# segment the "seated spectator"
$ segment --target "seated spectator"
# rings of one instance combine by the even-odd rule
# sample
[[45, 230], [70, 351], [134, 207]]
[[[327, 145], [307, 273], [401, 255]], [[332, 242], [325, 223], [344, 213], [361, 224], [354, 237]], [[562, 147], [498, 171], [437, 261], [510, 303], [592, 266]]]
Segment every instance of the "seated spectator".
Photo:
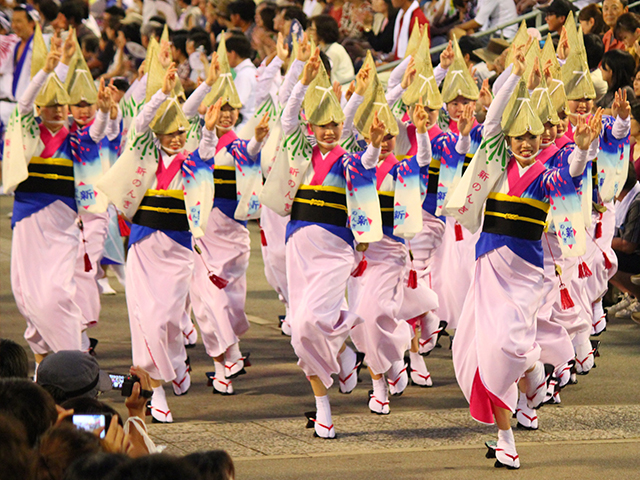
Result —
[[188, 36], [188, 39], [186, 45], [186, 50], [189, 58], [189, 62], [191, 70], [190, 78], [192, 82], [197, 85], [198, 79], [205, 80], [206, 76], [206, 66], [209, 62], [203, 62], [203, 58], [205, 59], [212, 53], [209, 35], [205, 31], [198, 29], [192, 29]]
[[277, 33], [281, 33], [286, 38], [288, 37], [291, 27], [291, 22], [295, 19], [299, 22], [305, 31], [308, 27], [308, 18], [300, 8], [292, 6], [286, 6], [277, 13], [274, 19], [274, 28]]
[[204, 26], [205, 19], [204, 18], [204, 14], [197, 5], [191, 4], [190, 0], [177, 0], [177, 4], [181, 13], [176, 22], [175, 30], [190, 30], [193, 28]]
[[0, 378], [28, 378], [29, 367], [27, 353], [23, 347], [9, 339], [0, 339]]
[[[483, 48], [474, 50], [473, 53], [486, 64], [487, 68], [491, 73], [491, 78], [496, 77], [504, 70], [504, 56], [506, 56], [506, 51], [509, 46], [509, 42], [505, 40], [496, 38], [491, 38], [488, 45]], [[500, 62], [501, 56], [502, 58], [502, 62]]]
[[354, 77], [355, 73], [352, 61], [348, 53], [342, 45], [338, 43], [339, 37], [339, 31], [337, 23], [333, 18], [328, 15], [322, 15], [310, 19], [310, 26], [308, 30], [310, 35], [315, 41], [323, 52], [328, 56], [332, 64], [331, 82], [336, 81], [341, 84], [347, 83]]
[[145, 49], [148, 48], [149, 43], [152, 38], [154, 38], [159, 42], [164, 29], [163, 24], [154, 21], [150, 21], [142, 26], [140, 30], [141, 36], [141, 44]]
[[35, 464], [35, 456], [27, 441], [27, 435], [24, 427], [17, 419], [0, 413], [0, 466], [0, 480], [11, 480], [15, 479], [26, 480], [30, 480], [34, 478]]
[[[429, 27], [431, 38], [431, 45], [436, 46], [449, 42], [448, 36], [451, 29], [460, 24], [470, 20], [475, 16], [472, 11], [475, 1], [467, 0], [439, 0], [430, 2], [428, 9], [425, 13], [429, 22]], [[439, 53], [432, 55], [432, 61], [437, 63], [439, 60]]]
[[163, 454], [145, 456], [123, 464], [113, 472], [113, 478], [120, 480], [172, 480], [181, 479], [200, 480], [200, 476], [198, 472], [185, 457], [177, 457]]
[[84, 20], [88, 18], [88, 9], [80, 0], [69, 0], [71, 1], [66, 1], [61, 4], [57, 17], [51, 24], [55, 31], [59, 32], [68, 30], [69, 27], [73, 27], [76, 31], [77, 38], [82, 40], [86, 35], [97, 36], [85, 25]]
[[372, 14], [371, 4], [367, 1], [359, 0], [346, 2], [343, 5], [341, 18], [338, 22], [340, 34], [342, 38], [356, 39], [360, 39], [363, 37], [364, 27], [364, 18], [368, 15]]
[[627, 52], [620, 50], [612, 50], [604, 54], [600, 67], [603, 78], [607, 83], [608, 87], [607, 93], [595, 104], [605, 109], [605, 114], [610, 114], [609, 110], [614, 100], [615, 93], [620, 89], [626, 90], [627, 94], [627, 100], [632, 104], [635, 100], [635, 94], [632, 86], [633, 80], [633, 72], [635, 72], [635, 62], [632, 56]]
[[276, 14], [276, 8], [275, 3], [265, 1], [259, 4], [256, 10], [255, 18], [256, 26], [253, 32], [251, 40], [251, 46], [257, 53], [256, 62], [260, 62], [276, 51], [276, 43], [277, 33], [274, 28], [274, 21]]
[[236, 0], [231, 3], [227, 7], [230, 17], [231, 24], [234, 28], [239, 30], [246, 35], [247, 39], [251, 40], [254, 29], [256, 25], [254, 21], [256, 6], [255, 2], [252, 0]]
[[74, 426], [63, 423], [48, 430], [42, 437], [37, 450], [36, 469], [35, 480], [63, 480], [66, 471], [73, 462], [86, 455], [98, 453], [103, 450], [99, 437], [87, 431], [79, 430]]
[[600, 5], [593, 3], [580, 10], [578, 18], [584, 34], [595, 34], [601, 36], [603, 35], [607, 29], [602, 13]]
[[609, 88], [607, 82], [603, 79], [602, 72], [599, 66], [604, 54], [604, 45], [601, 38], [597, 35], [593, 34], [584, 34], [584, 40], [585, 48], [587, 55], [587, 61], [590, 71], [590, 75], [593, 82], [596, 94], [595, 102], [599, 101], [607, 92]]
[[201, 480], [235, 480], [235, 469], [234, 464], [230, 456], [226, 451], [220, 450], [212, 450], [214, 451], [200, 452], [187, 455], [185, 459], [198, 470], [201, 476]]
[[38, 385], [27, 379], [10, 378], [12, 379], [0, 379], [0, 414], [11, 416], [20, 422], [25, 429], [30, 447], [34, 447], [42, 435], [56, 422], [58, 415], [54, 399], [48, 392]]
[[241, 128], [251, 119], [255, 111], [255, 92], [257, 83], [256, 76], [256, 69], [251, 60], [253, 53], [250, 43], [247, 37], [242, 35], [233, 35], [226, 40], [227, 54], [230, 66], [235, 70], [236, 76], [234, 81], [242, 106], [240, 110], [241, 120], [234, 130], [239, 133]]
[[[634, 165], [634, 169], [636, 173], [636, 178], [640, 178], [640, 104], [636, 104], [631, 106], [630, 129], [630, 162]], [[639, 69], [637, 77], [640, 73]]]
[[117, 454], [102, 452], [81, 456], [71, 464], [65, 473], [64, 480], [106, 480], [113, 477], [111, 475], [113, 471], [130, 460], [127, 456], [121, 454]]
[[[483, 31], [488, 30], [494, 27], [517, 19], [517, 15], [515, 3], [511, 0], [478, 0], [477, 10], [474, 18], [458, 26], [450, 31], [450, 36], [456, 34], [459, 38], [464, 35], [475, 33], [477, 31]], [[501, 35], [507, 39], [511, 39], [516, 35], [518, 27], [516, 23], [500, 31]]]
[[110, 18], [116, 18], [120, 20], [125, 19], [126, 13], [124, 9], [115, 5], [113, 5], [105, 9], [103, 13], [103, 24], [106, 24]]
[[459, 44], [460, 48], [467, 66], [473, 73], [479, 88], [481, 88], [483, 80], [487, 79], [493, 76], [495, 72], [491, 72], [484, 61], [475, 54], [475, 51], [483, 48], [483, 43], [480, 38], [468, 36], [460, 37]]
[[390, 53], [393, 48], [393, 37], [397, 12], [391, 0], [373, 0], [372, 4], [373, 14], [366, 15], [364, 19], [364, 37], [369, 43], [372, 49], [378, 52], [386, 53]]
[[640, 186], [638, 182], [633, 164], [629, 162], [627, 179], [616, 200], [616, 207], [615, 224], [616, 228], [614, 237], [612, 241], [612, 246], [618, 259], [618, 270], [610, 281], [614, 286], [636, 298], [640, 298], [640, 286], [631, 283], [631, 276], [640, 273]]
[[640, 53], [636, 49], [636, 44], [640, 36], [640, 17], [633, 13], [628, 12], [622, 15], [618, 18], [614, 32], [616, 40], [620, 41], [625, 45], [625, 50], [633, 56], [637, 66], [640, 61]]
[[417, 19], [419, 26], [426, 25], [427, 30], [427, 34], [431, 35], [428, 30], [429, 24], [427, 19], [420, 7], [418, 2], [414, 0], [392, 0], [393, 7], [398, 9], [395, 22], [397, 27], [394, 31], [393, 46], [392, 52], [395, 59], [399, 59], [404, 58], [406, 50], [412, 30], [415, 26], [415, 22]]
[[191, 73], [191, 68], [189, 60], [189, 56], [187, 50], [187, 42], [188, 38], [186, 34], [178, 34], [173, 37], [171, 43], [171, 50], [172, 58], [177, 67], [177, 75], [185, 90], [185, 94], [188, 96], [195, 88], [195, 83], [190, 79]]
[[40, 13], [43, 23], [41, 27], [43, 34], [53, 34], [55, 30], [51, 24], [56, 20], [59, 12], [59, 4], [52, 0], [42, 0], [36, 4], [36, 8]]
[[112, 389], [111, 379], [108, 374], [101, 370], [95, 358], [83, 352], [67, 350], [48, 355], [40, 364], [37, 373], [37, 383], [47, 390], [53, 397], [57, 404], [61, 404], [67, 400], [77, 397], [95, 398], [99, 392], [104, 392]]
[[570, 0], [554, 0], [549, 6], [540, 9], [545, 15], [545, 20], [549, 28], [550, 32], [560, 33], [570, 12], [576, 13], [577, 9]]
[[623, 43], [615, 38], [615, 28], [619, 17], [628, 11], [628, 0], [604, 0], [603, 5], [603, 17], [608, 29], [603, 38], [605, 48], [605, 52], [616, 49], [624, 50], [625, 48]]
[[[88, 66], [90, 62], [91, 64], [95, 65], [98, 60], [98, 56], [100, 52], [100, 40], [92, 36], [87, 36], [82, 40], [81, 44], [81, 48], [83, 56]], [[91, 73], [94, 78], [99, 76], [101, 73], [99, 68], [95, 68], [92, 70], [90, 66]]]

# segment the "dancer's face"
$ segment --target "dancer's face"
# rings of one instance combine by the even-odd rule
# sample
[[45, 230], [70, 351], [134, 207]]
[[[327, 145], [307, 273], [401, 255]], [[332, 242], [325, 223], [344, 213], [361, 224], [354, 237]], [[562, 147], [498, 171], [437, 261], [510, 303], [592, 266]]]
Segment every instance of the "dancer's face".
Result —
[[592, 110], [593, 106], [593, 100], [585, 98], [581, 99], [575, 100], [568, 100], [567, 104], [569, 108], [570, 113], [576, 115], [589, 115]]
[[396, 137], [390, 134], [386, 134], [381, 143], [380, 160], [383, 160], [390, 154], [394, 152], [396, 141]]
[[562, 111], [558, 112], [558, 116], [560, 120], [560, 121], [556, 128], [557, 128], [557, 133], [556, 138], [559, 138], [563, 136], [567, 130], [568, 126], [568, 117], [564, 111], [563, 109]]
[[343, 130], [344, 122], [337, 123], [335, 122], [331, 122], [325, 125], [311, 125], [312, 130], [321, 149], [325, 153], [336, 147], [339, 143]]
[[228, 131], [232, 129], [235, 125], [238, 119], [239, 115], [239, 110], [232, 107], [227, 103], [222, 107], [218, 118], [217, 127], [224, 131]]
[[76, 122], [77, 123], [82, 126], [87, 125], [96, 116], [97, 106], [94, 104], [89, 104], [83, 101], [79, 104], [70, 106], [71, 114]]
[[452, 101], [447, 104], [447, 110], [451, 119], [457, 122], [463, 110], [466, 105], [471, 103], [475, 106], [475, 101], [466, 98], [462, 96], [458, 96]]
[[182, 150], [186, 143], [186, 132], [178, 130], [172, 133], [158, 135], [159, 140], [162, 147], [167, 153], [171, 154], [175, 154]]
[[557, 127], [550, 122], [546, 122], [544, 125], [545, 130], [541, 136], [541, 148], [545, 148], [554, 142], [557, 136]]
[[67, 122], [68, 112], [68, 107], [65, 105], [56, 105], [52, 106], [40, 107], [40, 116], [45, 127], [52, 131], [58, 131]]
[[510, 142], [510, 147], [518, 162], [523, 166], [531, 165], [535, 160], [535, 156], [540, 148], [540, 136], [534, 135], [528, 132], [518, 137], [508, 137]]

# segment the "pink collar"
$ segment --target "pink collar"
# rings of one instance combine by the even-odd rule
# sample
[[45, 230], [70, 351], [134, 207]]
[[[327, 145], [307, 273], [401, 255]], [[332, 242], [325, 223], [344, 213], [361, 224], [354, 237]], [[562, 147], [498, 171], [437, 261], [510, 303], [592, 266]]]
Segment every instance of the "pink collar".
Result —
[[417, 153], [417, 130], [415, 125], [411, 124], [407, 126], [407, 136], [409, 140], [411, 146], [409, 150], [406, 154], [407, 157], [414, 157]]
[[45, 147], [41, 154], [41, 158], [51, 158], [58, 150], [64, 141], [67, 137], [69, 133], [68, 129], [65, 127], [63, 127], [54, 135], [42, 124], [39, 125], [40, 131], [40, 137], [43, 142]]
[[442, 131], [437, 124], [434, 124], [428, 131], [429, 137], [431, 141], [432, 141], [441, 134], [443, 133]]
[[544, 165], [537, 159], [525, 172], [522, 176], [520, 176], [518, 163], [516, 158], [513, 156], [507, 167], [507, 171], [509, 187], [508, 195], [520, 197], [529, 186], [545, 169]]
[[216, 154], [223, 148], [227, 147], [227, 146], [238, 138], [234, 131], [232, 130], [231, 130], [227, 132], [220, 138], [216, 147]]
[[541, 151], [536, 160], [544, 164], [558, 152], [559, 148], [553, 143], [552, 144], [545, 148]]
[[322, 185], [327, 175], [337, 160], [346, 153], [342, 147], [338, 146], [334, 147], [323, 160], [319, 147], [317, 145], [313, 147], [312, 160], [312, 164], [314, 171], [314, 175], [309, 185]]
[[389, 154], [380, 165], [379, 164], [376, 170], [377, 190], [379, 190], [385, 178], [390, 171], [393, 167], [393, 166], [399, 162], [393, 154]]
[[177, 154], [168, 167], [165, 167], [162, 158], [160, 158], [156, 175], [157, 183], [156, 190], [167, 190], [181, 167], [184, 160], [187, 158], [184, 152], [181, 152]]

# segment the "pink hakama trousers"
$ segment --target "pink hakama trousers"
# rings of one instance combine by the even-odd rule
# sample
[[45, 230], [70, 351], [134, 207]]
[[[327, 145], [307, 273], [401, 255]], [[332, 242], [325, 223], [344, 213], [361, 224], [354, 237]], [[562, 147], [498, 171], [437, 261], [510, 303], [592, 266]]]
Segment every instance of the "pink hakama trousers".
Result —
[[193, 270], [194, 252], [177, 243], [162, 232], [156, 231], [147, 237], [132, 245], [129, 250], [126, 263], [127, 284], [125, 291], [130, 323], [132, 342], [133, 363], [140, 366], [149, 372], [151, 378], [168, 382], [176, 378], [176, 369], [184, 367], [186, 356], [181, 325]]
[[[109, 224], [109, 212], [98, 214], [85, 214], [81, 216], [84, 228], [84, 238], [87, 242], [82, 245], [82, 235], [75, 265], [75, 278], [77, 286], [75, 301], [81, 308], [84, 318], [83, 326], [88, 327], [94, 325], [98, 322], [101, 307], [100, 300], [100, 294], [97, 282], [98, 273], [102, 271], [100, 267], [100, 262], [102, 258]], [[86, 273], [84, 260], [85, 248], [90, 260], [92, 269]]]
[[263, 206], [260, 221], [260, 226], [266, 240], [266, 245], [261, 245], [265, 275], [268, 282], [277, 293], [284, 304], [288, 306], [288, 299], [286, 269], [286, 247], [285, 243], [286, 231], [286, 227], [289, 221], [289, 217], [282, 217], [267, 207]]
[[286, 251], [287, 274], [290, 305], [290, 321], [292, 332], [291, 342], [295, 352], [299, 359], [298, 364], [308, 376], [318, 376], [327, 389], [333, 384], [332, 374], [339, 373], [338, 353], [354, 326], [362, 321], [358, 316], [350, 312], [345, 297], [348, 281], [355, 266], [354, 249], [342, 239], [317, 225], [309, 225], [299, 229], [287, 240]]
[[575, 261], [563, 258], [557, 236], [553, 233], [544, 233], [542, 239], [542, 244], [544, 252], [544, 277], [542, 303], [537, 315], [537, 325], [536, 342], [541, 348], [541, 361], [558, 367], [568, 362], [574, 358], [574, 349], [569, 331], [576, 334], [588, 327], [587, 332], [592, 328], [579, 316], [579, 306], [564, 310], [562, 306], [560, 288], [560, 280], [555, 271], [555, 264], [559, 265], [562, 270], [562, 279], [569, 290], [571, 277], [577, 274]]
[[[368, 264], [362, 276], [350, 277], [348, 282], [350, 311], [363, 319], [363, 323], [356, 326], [351, 330], [351, 339], [358, 350], [365, 353], [365, 361], [375, 374], [384, 374], [390, 369], [393, 362], [402, 360], [411, 340], [412, 330], [408, 323], [398, 319], [398, 313], [403, 302], [404, 289], [403, 284], [405, 265], [408, 254], [404, 244], [383, 236], [381, 241], [370, 244], [364, 255]], [[357, 263], [362, 258], [362, 254], [357, 254]]]
[[19, 311], [25, 318], [27, 326], [24, 336], [33, 352], [41, 355], [62, 350], [80, 350], [83, 318], [80, 308], [74, 301], [76, 288], [74, 269], [79, 243], [80, 233], [76, 223], [77, 213], [60, 201], [56, 201], [41, 210], [17, 222], [12, 233], [11, 266], [11, 281], [13, 294]]
[[475, 419], [487, 423], [486, 418], [479, 418], [474, 415], [473, 399], [479, 392], [474, 393], [474, 379], [477, 374], [487, 392], [512, 411], [516, 408], [518, 395], [517, 382], [522, 376], [540, 358], [540, 348], [536, 343], [536, 320], [537, 310], [542, 299], [543, 271], [519, 257], [505, 245], [481, 256], [476, 262], [472, 281], [462, 312], [453, 345], [453, 361], [457, 380], [465, 396], [471, 405], [471, 412]]
[[[615, 210], [614, 201], [605, 204], [607, 211], [603, 213], [601, 221], [602, 225], [602, 235], [600, 239], [595, 239], [595, 231], [599, 216], [592, 216], [592, 223], [587, 235], [587, 262], [593, 274], [592, 276], [586, 279], [586, 288], [588, 293], [588, 299], [591, 303], [595, 302], [603, 297], [607, 291], [609, 281], [617, 271], [618, 264], [617, 257], [611, 246], [615, 231]], [[605, 263], [602, 251], [606, 254], [613, 267], [609, 269], [605, 268]]]
[[[209, 218], [205, 236], [195, 241], [202, 251], [202, 258], [196, 258], [190, 292], [190, 297], [194, 314], [202, 335], [203, 342], [208, 355], [214, 358], [222, 355], [230, 346], [239, 342], [240, 338], [250, 327], [245, 311], [246, 289], [246, 272], [249, 264], [250, 250], [250, 236], [247, 228], [224, 214], [219, 208], [213, 208]], [[211, 282], [207, 268], [214, 274], [229, 282], [222, 290]]]
[[443, 320], [448, 323], [448, 329], [456, 329], [461, 313], [473, 276], [475, 260], [475, 246], [480, 234], [481, 229], [472, 234], [462, 226], [463, 240], [457, 241], [455, 233], [455, 220], [448, 217], [442, 243], [433, 256], [432, 279], [433, 288], [439, 299], [439, 306], [435, 313]]

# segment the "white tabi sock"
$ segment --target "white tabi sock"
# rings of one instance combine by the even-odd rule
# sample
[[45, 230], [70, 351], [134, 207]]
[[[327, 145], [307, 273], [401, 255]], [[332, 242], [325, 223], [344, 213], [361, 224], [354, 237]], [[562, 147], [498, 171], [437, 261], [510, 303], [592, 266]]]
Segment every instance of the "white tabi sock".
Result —
[[338, 361], [340, 366], [339, 377], [340, 391], [343, 393], [350, 393], [357, 385], [357, 370], [355, 370], [357, 359], [356, 353], [348, 346], [346, 346], [342, 353], [339, 354]]
[[512, 428], [508, 430], [498, 430], [498, 442], [502, 443], [506, 446], [508, 446], [515, 450], [515, 440]]
[[226, 371], [224, 363], [220, 362], [214, 360], [215, 375], [213, 381], [214, 394], [216, 392], [224, 394], [233, 394], [234, 392], [231, 379], [227, 379], [225, 371]]
[[335, 431], [332, 420], [330, 403], [328, 395], [315, 397], [316, 403], [316, 419], [314, 427], [317, 435], [323, 438], [331, 438], [335, 437]]
[[242, 356], [241, 352], [239, 348], [239, 343], [237, 343], [230, 346], [225, 353], [225, 359], [226, 361], [235, 362], [241, 358]]
[[382, 376], [377, 380], [372, 378], [373, 388], [373, 392], [369, 402], [369, 407], [372, 412], [379, 414], [389, 414], [390, 412], [388, 396], [388, 388], [386, 380], [384, 376]]
[[214, 360], [215, 377], [221, 379], [221, 380], [225, 380], [225, 367], [223, 363]]

